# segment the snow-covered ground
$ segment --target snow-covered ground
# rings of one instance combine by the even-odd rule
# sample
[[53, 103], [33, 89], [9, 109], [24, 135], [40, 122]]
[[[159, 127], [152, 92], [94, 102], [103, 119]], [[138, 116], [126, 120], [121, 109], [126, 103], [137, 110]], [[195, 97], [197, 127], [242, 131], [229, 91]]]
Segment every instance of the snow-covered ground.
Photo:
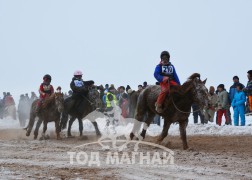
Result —
[[[223, 125], [219, 126], [214, 123], [210, 123], [202, 125], [203, 124], [196, 124], [196, 126], [193, 122], [193, 118], [191, 115], [189, 118], [189, 124], [187, 128], [187, 134], [190, 135], [226, 135], [224, 136], [232, 135], [230, 136], [237, 135], [252, 135], [252, 116], [246, 116], [246, 126], [242, 126], [224, 125], [225, 120], [223, 118]], [[0, 119], [0, 129], [20, 129], [19, 121], [17, 120], [13, 120], [10, 118], [6, 118], [4, 119]], [[155, 136], [160, 134], [162, 130], [163, 119], [161, 119], [161, 126], [159, 126], [155, 124], [151, 124], [147, 131], [147, 134], [151, 136]], [[117, 126], [116, 129], [117, 133], [122, 134], [129, 134], [131, 131], [133, 127], [133, 123], [129, 123], [126, 125], [122, 125], [124, 123], [120, 123], [121, 125]], [[177, 124], [172, 124], [169, 130], [169, 135], [175, 136], [179, 135], [179, 125]], [[94, 128], [90, 121], [86, 119], [87, 120], [83, 120], [84, 128], [84, 132], [87, 132], [94, 131]], [[98, 117], [96, 120], [101, 131], [104, 131], [106, 123], [106, 119], [104, 118]], [[72, 129], [72, 131], [74, 131], [78, 132], [79, 126], [77, 119], [73, 124]], [[55, 126], [54, 127], [54, 123], [49, 123], [48, 126], [48, 130], [54, 130]], [[26, 124], [29, 123], [27, 119]]]
[[[87, 141], [78, 137], [78, 121], [74, 122], [72, 129], [75, 138], [63, 138], [60, 142], [55, 139], [55, 128], [53, 123], [48, 123], [48, 133], [54, 136], [49, 140], [43, 141], [33, 140], [33, 132], [30, 137], [25, 137], [25, 132], [19, 125], [19, 121], [8, 118], [0, 119], [0, 179], [79, 179], [148, 179], [217, 179], [251, 179], [252, 175], [251, 167], [252, 163], [251, 155], [252, 141], [252, 123], [252, 116], [246, 118], [246, 126], [242, 127], [228, 126], [218, 126], [213, 123], [202, 125], [194, 125], [192, 116], [187, 129], [188, 141], [190, 149], [185, 151], [182, 148], [182, 144], [179, 136], [179, 126], [176, 124], [171, 125], [169, 132], [168, 143], [163, 144], [174, 151], [175, 165], [170, 167], [142, 167], [138, 165], [125, 165], [94, 167], [90, 167], [79, 165], [71, 165], [69, 162], [69, 156], [67, 152], [72, 150], [73, 147], [89, 142], [93, 142], [97, 140], [92, 123], [88, 120], [84, 120], [84, 134], [88, 135]], [[148, 135], [145, 141], [156, 143], [156, 137], [163, 128], [152, 123], [147, 132]], [[117, 133], [126, 135], [130, 133], [134, 123], [129, 123], [124, 126], [122, 121], [116, 128]], [[99, 151], [101, 159], [106, 157], [107, 151], [101, 150], [101, 147], [95, 145], [87, 147], [86, 152]], [[97, 120], [100, 130], [104, 133], [106, 119], [98, 116]], [[154, 153], [158, 149], [152, 148], [142, 147], [141, 151]], [[130, 153], [132, 146], [125, 152]], [[132, 121], [127, 119], [123, 121]]]

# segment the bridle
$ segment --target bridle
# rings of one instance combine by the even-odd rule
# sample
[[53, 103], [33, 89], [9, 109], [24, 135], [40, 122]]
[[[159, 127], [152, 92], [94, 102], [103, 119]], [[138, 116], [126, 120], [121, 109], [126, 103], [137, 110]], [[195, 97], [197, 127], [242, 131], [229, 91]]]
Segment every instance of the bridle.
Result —
[[[182, 110], [178, 108], [174, 101], [173, 97], [171, 96], [172, 101], [173, 105], [177, 111], [178, 111], [185, 114], [190, 114], [196, 112], [201, 111], [201, 108], [198, 109], [194, 111], [191, 111], [187, 112]], [[196, 90], [193, 91], [193, 96], [197, 95], [196, 94]], [[197, 90], [197, 87], [196, 88]]]
[[172, 98], [172, 102], [176, 110], [177, 110], [182, 113], [187, 114], [189, 114], [200, 111], [202, 109], [199, 108], [198, 110], [187, 112], [180, 110], [176, 105], [173, 99], [173, 97], [170, 98]]

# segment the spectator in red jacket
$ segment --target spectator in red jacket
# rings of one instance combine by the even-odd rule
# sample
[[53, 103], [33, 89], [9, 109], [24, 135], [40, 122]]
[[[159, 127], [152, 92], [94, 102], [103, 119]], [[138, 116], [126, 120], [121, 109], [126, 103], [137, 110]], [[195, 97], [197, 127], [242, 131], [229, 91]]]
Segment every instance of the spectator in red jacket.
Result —
[[5, 108], [5, 112], [6, 116], [11, 116], [15, 121], [16, 119], [16, 111], [15, 102], [12, 96], [11, 96], [10, 92], [7, 92], [4, 103]]
[[7, 93], [4, 104], [5, 104], [5, 107], [13, 105], [15, 105], [15, 102], [13, 98], [10, 93], [11, 92], [7, 92]]

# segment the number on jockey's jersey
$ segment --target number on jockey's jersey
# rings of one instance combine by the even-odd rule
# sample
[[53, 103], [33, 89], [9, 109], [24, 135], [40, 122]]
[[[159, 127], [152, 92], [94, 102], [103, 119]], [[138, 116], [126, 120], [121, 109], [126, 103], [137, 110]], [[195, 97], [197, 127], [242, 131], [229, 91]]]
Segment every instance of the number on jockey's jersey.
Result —
[[74, 83], [76, 87], [81, 87], [85, 84], [82, 83], [84, 82], [79, 80], [74, 80]]
[[167, 74], [168, 75], [173, 74], [173, 66], [162, 66], [162, 72], [163, 74]]

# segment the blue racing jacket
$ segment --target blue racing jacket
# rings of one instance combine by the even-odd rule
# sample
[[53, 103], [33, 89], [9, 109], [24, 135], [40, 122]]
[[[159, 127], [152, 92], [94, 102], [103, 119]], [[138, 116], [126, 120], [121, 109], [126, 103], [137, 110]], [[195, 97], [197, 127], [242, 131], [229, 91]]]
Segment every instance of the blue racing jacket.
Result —
[[168, 76], [170, 79], [171, 80], [175, 81], [178, 85], [180, 85], [180, 81], [178, 77], [174, 66], [169, 62], [169, 64], [168, 65], [164, 65], [160, 64], [156, 66], [154, 74], [154, 76], [158, 82], [162, 82], [164, 76]]

